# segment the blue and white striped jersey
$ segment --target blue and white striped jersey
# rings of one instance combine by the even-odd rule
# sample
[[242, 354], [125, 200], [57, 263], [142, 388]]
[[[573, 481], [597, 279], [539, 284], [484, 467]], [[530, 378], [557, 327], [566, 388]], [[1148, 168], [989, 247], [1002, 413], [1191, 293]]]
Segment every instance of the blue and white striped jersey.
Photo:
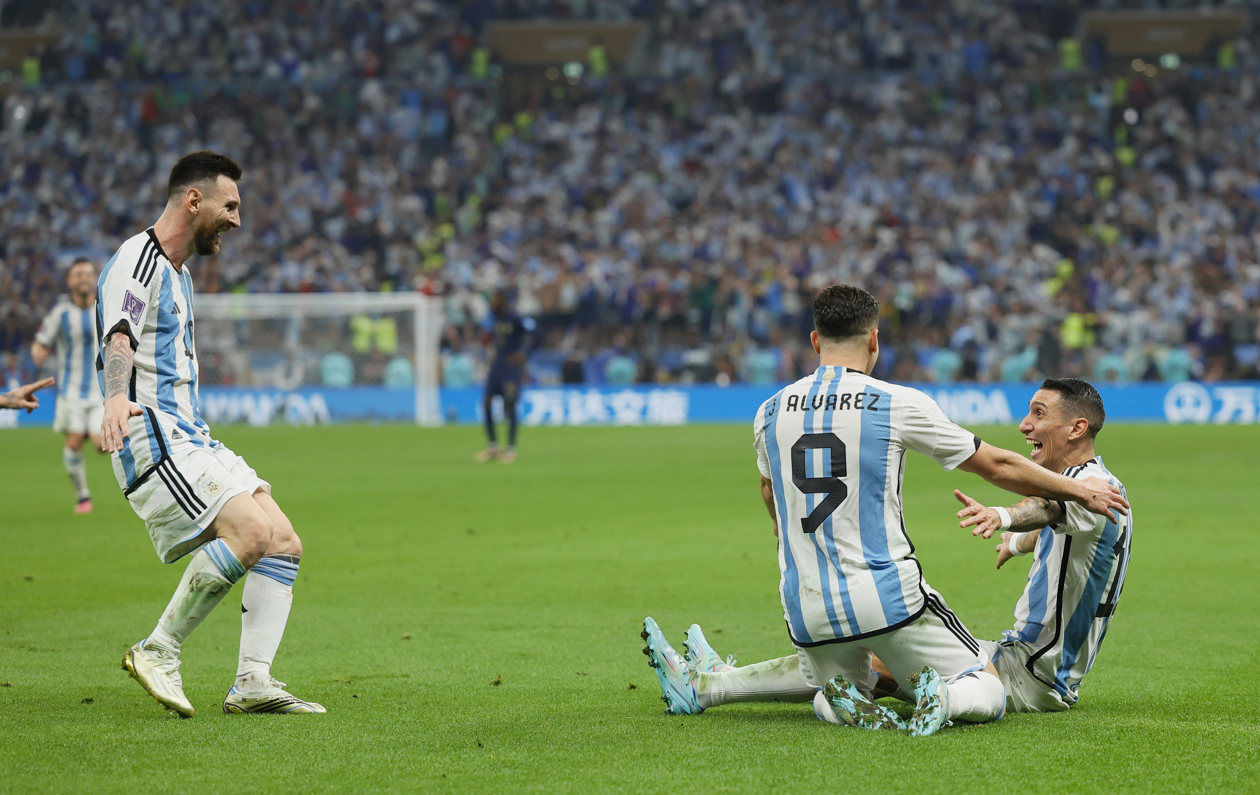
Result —
[[761, 405], [753, 425], [760, 474], [772, 481], [779, 532], [780, 591], [791, 639], [800, 647], [875, 635], [903, 626], [920, 617], [926, 605], [922, 573], [904, 525], [901, 491], [907, 449], [916, 449], [950, 470], [970, 458], [980, 446], [978, 438], [949, 420], [932, 399], [915, 389], [886, 383], [843, 367], [825, 366], [784, 389]]
[[187, 440], [198, 446], [218, 447], [200, 413], [193, 315], [193, 284], [187, 267], [177, 271], [167, 258], [151, 228], [127, 240], [106, 265], [98, 282], [97, 301], [98, 322], [103, 334], [99, 344], [120, 329], [130, 337], [134, 352], [134, 372], [129, 398], [147, 409], [143, 416], [132, 419], [125, 448], [119, 456], [128, 484], [163, 457], [171, 440]]
[[60, 395], [99, 402], [102, 396], [95, 368], [98, 339], [93, 308], [82, 309], [67, 299], [57, 304], [45, 318], [35, 338], [36, 342], [56, 352], [57, 386]]
[[[1015, 627], [1005, 632], [1001, 645], [1022, 644], [1028, 653], [1027, 669], [1043, 683], [1055, 689], [1068, 705], [1076, 703], [1079, 684], [1094, 662], [1119, 599], [1128, 565], [1132, 530], [1132, 511], [1114, 522], [1071, 502], [1065, 504], [1065, 522], [1039, 531], [1027, 584], [1015, 611]], [[1080, 466], [1070, 467], [1063, 474], [1077, 479], [1100, 478], [1117, 486], [1124, 492], [1124, 485], [1107, 470], [1100, 455]]]

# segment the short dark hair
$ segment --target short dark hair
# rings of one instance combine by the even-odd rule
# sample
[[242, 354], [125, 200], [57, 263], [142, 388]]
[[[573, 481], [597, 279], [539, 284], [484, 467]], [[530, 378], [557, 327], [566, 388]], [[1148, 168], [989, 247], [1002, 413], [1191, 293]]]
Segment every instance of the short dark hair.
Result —
[[200, 182], [216, 180], [219, 175], [223, 175], [234, 181], [239, 181], [243, 173], [241, 167], [227, 156], [208, 150], [202, 150], [190, 153], [182, 157], [171, 170], [168, 182], [168, 198]]
[[815, 329], [821, 338], [832, 340], [843, 340], [867, 333], [878, 326], [879, 303], [871, 294], [860, 288], [844, 284], [836, 284], [823, 289], [813, 300], [813, 314]]
[[1087, 420], [1089, 437], [1095, 438], [1105, 423], [1105, 409], [1101, 396], [1094, 386], [1084, 380], [1075, 378], [1047, 378], [1041, 384], [1040, 389], [1058, 392], [1064, 406], [1077, 417], [1082, 417]]

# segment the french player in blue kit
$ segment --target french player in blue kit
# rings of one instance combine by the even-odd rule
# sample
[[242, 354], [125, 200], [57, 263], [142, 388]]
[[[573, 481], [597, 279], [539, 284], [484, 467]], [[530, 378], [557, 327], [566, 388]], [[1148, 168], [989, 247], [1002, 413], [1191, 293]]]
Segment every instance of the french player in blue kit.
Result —
[[[520, 316], [511, 310], [508, 294], [501, 289], [491, 296], [487, 338], [494, 348], [492, 362], [486, 381], [483, 404], [485, 428], [488, 440], [488, 447], [476, 455], [476, 461], [483, 463], [496, 459], [503, 463], [510, 463], [515, 460], [518, 422], [517, 404], [524, 378], [526, 358], [537, 324], [532, 318]], [[504, 450], [499, 447], [493, 413], [493, 399], [497, 396], [502, 399], [504, 417], [507, 427], [507, 445]]]
[[72, 263], [66, 273], [66, 283], [69, 290], [68, 299], [57, 304], [44, 319], [32, 346], [31, 355], [36, 366], [41, 367], [52, 353], [56, 353], [56, 370], [59, 380], [53, 431], [64, 434], [63, 463], [76, 494], [76, 514], [91, 513], [92, 504], [83, 457], [84, 440], [88, 438], [95, 449], [101, 449], [99, 432], [103, 410], [101, 392], [95, 370], [98, 339], [95, 323], [95, 296], [96, 272], [94, 264], [89, 259], [79, 258]]
[[[878, 302], [864, 290], [839, 284], [822, 291], [814, 302], [815, 331], [810, 336], [821, 363], [817, 371], [765, 401], [753, 423], [762, 495], [779, 536], [780, 592], [790, 639], [797, 648], [797, 657], [771, 661], [748, 673], [762, 685], [792, 681], [806, 698], [811, 690], [817, 716], [830, 722], [875, 729], [907, 728], [917, 737], [932, 734], [951, 721], [982, 722], [1003, 716], [1007, 697], [992, 651], [976, 640], [924, 577], [904, 523], [901, 500], [905, 455], [913, 448], [948, 469], [959, 468], [1015, 493], [1041, 496], [1057, 505], [1077, 502], [1063, 511], [1099, 515], [1115, 527], [1128, 502], [1111, 478], [1077, 478], [1057, 474], [1014, 453], [992, 447], [950, 421], [928, 395], [869, 377], [878, 354]], [[654, 620], [644, 621], [645, 652], [657, 674], [670, 713], [695, 713], [715, 704], [694, 665], [671, 648]], [[872, 699], [886, 674], [916, 708], [908, 723]], [[698, 628], [688, 643], [700, 647]]]

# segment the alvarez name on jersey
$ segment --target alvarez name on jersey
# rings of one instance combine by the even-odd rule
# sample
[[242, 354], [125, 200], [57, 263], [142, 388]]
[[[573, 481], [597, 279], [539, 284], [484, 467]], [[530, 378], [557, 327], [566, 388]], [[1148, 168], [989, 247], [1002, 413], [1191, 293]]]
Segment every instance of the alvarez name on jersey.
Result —
[[933, 607], [904, 522], [901, 493], [907, 449], [917, 450], [950, 471], [976, 453], [981, 440], [949, 420], [933, 400], [919, 390], [891, 384], [839, 366], [824, 366], [762, 403], [753, 425], [760, 474], [772, 481], [779, 532], [780, 591], [790, 635], [795, 645], [806, 647], [882, 634], [908, 624]]

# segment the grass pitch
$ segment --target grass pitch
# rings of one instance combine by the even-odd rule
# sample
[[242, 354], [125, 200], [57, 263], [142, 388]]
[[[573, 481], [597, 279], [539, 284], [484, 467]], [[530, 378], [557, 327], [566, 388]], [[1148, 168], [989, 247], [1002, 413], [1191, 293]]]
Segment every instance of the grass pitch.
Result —
[[[236, 666], [239, 594], [232, 594], [185, 645], [183, 674], [196, 719], [171, 719], [118, 668], [124, 650], [152, 628], [183, 568], [159, 563], [140, 523], [117, 490], [105, 457], [88, 458], [97, 511], [76, 517], [56, 438], [48, 429], [7, 431], [0, 445], [0, 791], [203, 792], [228, 788], [255, 791], [549, 791], [1088, 792], [1236, 791], [1258, 787], [1257, 594], [1256, 430], [1252, 428], [1108, 426], [1099, 440], [1107, 465], [1125, 481], [1135, 508], [1134, 556], [1117, 616], [1077, 708], [1059, 715], [1012, 715], [995, 724], [951, 729], [929, 739], [841, 729], [815, 721], [808, 705], [733, 705], [692, 717], [666, 717], [638, 635], [643, 615], [653, 615], [676, 644], [691, 621], [701, 622], [715, 648], [746, 663], [790, 652], [778, 602], [775, 543], [759, 497], [749, 429], [739, 427], [527, 429], [517, 464], [475, 466], [480, 430], [372, 426], [305, 429], [222, 429], [221, 437], [266, 477], [306, 543], [292, 617], [274, 672], [298, 694], [328, 706], [325, 717], [227, 716], [218, 709]], [[993, 546], [956, 527], [952, 487], [989, 501], [999, 493], [968, 474], [946, 473], [912, 453], [906, 478], [907, 523], [930, 580], [977, 636], [994, 637], [1007, 628], [1028, 567], [1026, 558], [995, 572]], [[1024, 449], [1013, 428], [980, 431], [993, 443]]]

